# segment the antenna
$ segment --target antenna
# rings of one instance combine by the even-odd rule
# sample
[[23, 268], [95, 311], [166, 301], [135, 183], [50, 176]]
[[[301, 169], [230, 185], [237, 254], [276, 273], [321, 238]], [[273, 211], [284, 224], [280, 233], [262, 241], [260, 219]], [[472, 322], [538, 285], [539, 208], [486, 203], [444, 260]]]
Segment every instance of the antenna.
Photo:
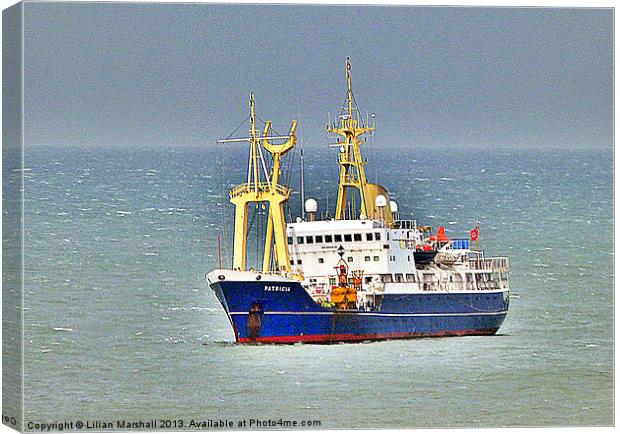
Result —
[[302, 217], [305, 217], [304, 207], [305, 203], [305, 199], [304, 178], [304, 155], [303, 148], [301, 148], [300, 153], [300, 183], [301, 213]]
[[[304, 209], [305, 203], [305, 198], [304, 165], [303, 136], [300, 139], [300, 201], [301, 207], [300, 209], [302, 218], [305, 218], [305, 213]], [[299, 99], [297, 102], [297, 117], [300, 121], [299, 120], [299, 125], [301, 122], [300, 108]], [[299, 128], [300, 135], [301, 137], [301, 128]]]

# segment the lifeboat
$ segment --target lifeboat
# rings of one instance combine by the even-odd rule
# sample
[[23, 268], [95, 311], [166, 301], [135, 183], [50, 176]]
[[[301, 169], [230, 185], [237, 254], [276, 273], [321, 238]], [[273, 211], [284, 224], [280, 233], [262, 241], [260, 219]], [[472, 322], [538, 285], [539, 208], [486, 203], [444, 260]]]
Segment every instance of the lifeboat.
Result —
[[426, 250], [422, 249], [414, 251], [413, 256], [414, 256], [414, 260], [416, 264], [423, 265], [431, 263], [435, 258], [438, 252], [438, 251], [431, 248], [430, 250]]

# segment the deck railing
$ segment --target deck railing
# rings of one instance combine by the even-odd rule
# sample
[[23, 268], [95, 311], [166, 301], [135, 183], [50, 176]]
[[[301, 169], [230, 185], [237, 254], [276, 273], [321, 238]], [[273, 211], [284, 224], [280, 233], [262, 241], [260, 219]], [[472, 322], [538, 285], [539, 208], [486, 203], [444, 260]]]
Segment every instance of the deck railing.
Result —
[[[258, 185], [255, 183], [247, 183], [241, 184], [237, 186], [230, 190], [230, 197], [231, 199], [245, 192], [254, 192], [257, 185], [259, 193], [272, 191], [271, 190], [272, 187], [270, 183], [266, 182], [259, 182]], [[287, 187], [280, 185], [275, 185], [275, 191], [283, 195], [287, 195], [289, 193], [289, 189]]]
[[485, 270], [501, 272], [509, 272], [509, 261], [508, 257], [490, 257], [492, 258], [476, 259], [469, 259], [470, 269], [481, 270]]

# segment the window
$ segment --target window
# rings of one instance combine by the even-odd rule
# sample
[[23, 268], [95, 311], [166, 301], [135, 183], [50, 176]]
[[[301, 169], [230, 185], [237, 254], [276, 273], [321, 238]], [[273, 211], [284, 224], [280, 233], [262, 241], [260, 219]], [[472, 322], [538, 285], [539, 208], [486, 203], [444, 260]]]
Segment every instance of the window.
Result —
[[351, 242], [352, 240], [352, 235], [350, 234], [345, 234], [344, 237], [344, 241], [347, 242]]
[[396, 276], [396, 280], [398, 283], [402, 283], [403, 279], [401, 278], [403, 277], [402, 274], [397, 274]]
[[359, 233], [357, 233], [353, 235], [354, 242], [355, 241], [362, 241], [362, 235]]
[[297, 237], [297, 243], [300, 244], [304, 244], [304, 238], [302, 237]]
[[315, 242], [318, 243], [323, 243], [323, 236], [318, 235], [320, 236], [315, 236]]
[[313, 237], [311, 236], [306, 236], [306, 243], [308, 244], [312, 244], [313, 242]]
[[408, 254], [408, 260], [410, 263], [411, 259], [411, 258]]
[[333, 236], [335, 237], [334, 238], [335, 242], [342, 242], [342, 235], [338, 234], [337, 234]]
[[324, 262], [324, 258], [320, 257], [319, 259], [318, 257], [318, 263], [323, 264]]
[[376, 241], [380, 241], [381, 239], [381, 234], [380, 232], [376, 232], [374, 235]]
[[302, 264], [302, 260], [300, 259], [298, 259], [297, 262], [298, 265], [301, 265]]
[[367, 233], [366, 236], [366, 240], [368, 241], [372, 241], [373, 239], [373, 234], [371, 233]]
[[387, 239], [389, 242], [390, 238], [390, 235], [388, 231], [387, 235]]
[[332, 243], [332, 235], [325, 235], [325, 243]]
[[289, 237], [291, 236], [287, 237], [287, 239], [288, 245], [292, 245], [293, 243], [293, 237]]
[[366, 261], [364, 262], [370, 262], [370, 256], [365, 256], [364, 260]]
[[373, 260], [374, 262], [378, 262], [379, 260], [379, 256], [373, 256]]
[[293, 259], [290, 260], [290, 265], [294, 265], [294, 263], [295, 263]]
[[347, 260], [347, 262], [353, 262], [353, 257], [348, 257]]

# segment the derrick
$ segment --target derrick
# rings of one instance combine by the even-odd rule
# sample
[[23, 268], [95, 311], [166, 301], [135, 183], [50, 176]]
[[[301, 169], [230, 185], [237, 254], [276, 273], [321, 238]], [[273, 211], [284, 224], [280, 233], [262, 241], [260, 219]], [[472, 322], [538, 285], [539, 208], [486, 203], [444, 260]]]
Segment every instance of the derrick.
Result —
[[[293, 120], [288, 136], [270, 136], [271, 128], [271, 121], [267, 121], [261, 137], [256, 127], [256, 119], [254, 94], [250, 94], [250, 137], [244, 138], [218, 140], [216, 143], [249, 142], [249, 152], [247, 176], [247, 181], [231, 189], [229, 195], [230, 201], [235, 207], [235, 221], [233, 251], [233, 269], [242, 271], [246, 270], [248, 226], [248, 205], [252, 203], [260, 203], [269, 205], [263, 263], [263, 271], [291, 271], [290, 267], [286, 233], [284, 206], [290, 197], [290, 189], [284, 185], [280, 184], [281, 164], [282, 157], [294, 147], [296, 142], [296, 129], [297, 121]], [[268, 169], [263, 152], [263, 147], [272, 157], [272, 163], [271, 170]], [[285, 141], [276, 145], [274, 141]], [[275, 270], [271, 268], [275, 263]]]

